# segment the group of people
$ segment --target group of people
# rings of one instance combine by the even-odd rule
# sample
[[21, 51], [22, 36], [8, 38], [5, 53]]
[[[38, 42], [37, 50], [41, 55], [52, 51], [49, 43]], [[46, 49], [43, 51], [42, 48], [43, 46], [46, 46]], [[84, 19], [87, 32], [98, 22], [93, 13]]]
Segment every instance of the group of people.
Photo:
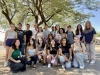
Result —
[[37, 24], [34, 24], [34, 29], [32, 30], [30, 30], [30, 26], [28, 23], [26, 26], [26, 30], [22, 30], [22, 25], [23, 24], [19, 23], [17, 29], [15, 29], [15, 25], [13, 24], [10, 25], [11, 30], [6, 31], [5, 36], [4, 42], [4, 46], [6, 49], [6, 53], [4, 65], [5, 67], [9, 65], [11, 71], [15, 73], [21, 71], [25, 71], [26, 69], [26, 65], [28, 65], [32, 66], [32, 69], [36, 69], [37, 61], [42, 64], [44, 68], [47, 65], [49, 69], [52, 66], [61, 64], [62, 68], [69, 68], [74, 67], [84, 69], [85, 65], [84, 60], [85, 62], [86, 56], [87, 58], [86, 62], [91, 63], [89, 64], [94, 64], [95, 62], [95, 36], [96, 32], [94, 28], [92, 26], [90, 21], [87, 21], [85, 25], [84, 30], [83, 29], [81, 25], [79, 24], [74, 32], [70, 29], [72, 29], [70, 25], [64, 25], [63, 29], [62, 27], [61, 29], [60, 25], [52, 26], [51, 31], [49, 30], [47, 25], [44, 26], [44, 28], [40, 27], [39, 28]]

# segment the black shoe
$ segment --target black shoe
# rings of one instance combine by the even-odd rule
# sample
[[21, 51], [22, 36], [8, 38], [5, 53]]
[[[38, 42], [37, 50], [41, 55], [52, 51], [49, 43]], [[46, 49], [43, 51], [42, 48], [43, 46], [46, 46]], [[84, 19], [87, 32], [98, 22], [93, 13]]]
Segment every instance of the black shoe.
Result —
[[20, 71], [11, 71], [14, 73], [18, 73]]
[[41, 60], [39, 60], [39, 63], [41, 63]]
[[44, 62], [43, 67], [46, 67], [46, 64]]

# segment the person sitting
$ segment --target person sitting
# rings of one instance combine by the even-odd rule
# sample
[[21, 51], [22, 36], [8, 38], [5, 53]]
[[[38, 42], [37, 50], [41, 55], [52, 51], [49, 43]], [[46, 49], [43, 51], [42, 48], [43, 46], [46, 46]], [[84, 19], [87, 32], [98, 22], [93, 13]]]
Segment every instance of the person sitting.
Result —
[[29, 42], [28, 46], [27, 47], [26, 53], [27, 57], [27, 64], [30, 65], [32, 64], [32, 60], [34, 62], [33, 69], [33, 70], [36, 69], [36, 64], [38, 59], [37, 52], [38, 54], [38, 49], [35, 43], [35, 40], [34, 39], [30, 39]]
[[62, 68], [71, 68], [71, 65], [72, 53], [71, 45], [69, 44], [67, 39], [65, 38], [64, 37], [61, 41], [61, 46], [59, 47], [59, 51], [60, 57], [59, 55], [60, 62], [62, 66]]
[[46, 46], [42, 38], [39, 38], [38, 41], [38, 55], [39, 63], [41, 63], [41, 59], [43, 58], [43, 64], [44, 62], [43, 66], [45, 67], [46, 63]]
[[11, 48], [10, 46], [9, 55], [9, 66], [12, 72], [15, 73], [19, 72], [20, 71], [25, 71], [26, 69], [26, 57], [22, 56], [21, 55], [20, 47], [20, 43], [19, 39], [15, 39], [14, 42], [13, 41]]
[[76, 43], [72, 44], [71, 48], [72, 46], [74, 56], [73, 65], [75, 67], [79, 67], [80, 69], [84, 69], [85, 65], [84, 61], [86, 57], [86, 48], [84, 44], [82, 43], [80, 43], [80, 39], [76, 36], [75, 38], [74, 36], [74, 42]]
[[58, 64], [57, 60], [58, 54], [58, 48], [57, 44], [56, 44], [54, 39], [52, 39], [49, 47], [48, 48], [48, 57], [47, 55], [48, 68], [52, 67], [51, 66], [51, 62], [53, 65], [57, 65]]

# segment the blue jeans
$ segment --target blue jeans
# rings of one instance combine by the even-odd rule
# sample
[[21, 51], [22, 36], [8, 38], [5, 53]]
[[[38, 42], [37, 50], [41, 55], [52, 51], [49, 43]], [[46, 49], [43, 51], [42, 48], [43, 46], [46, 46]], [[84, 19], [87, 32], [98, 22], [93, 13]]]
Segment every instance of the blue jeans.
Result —
[[73, 65], [74, 67], [78, 67], [82, 66], [85, 67], [84, 61], [86, 58], [86, 54], [80, 53], [75, 53], [74, 56]]
[[[67, 62], [63, 56], [59, 56], [59, 58], [61, 65], [63, 65], [67, 68], [71, 68], [71, 61], [69, 62]], [[69, 53], [65, 53], [64, 55], [68, 58], [69, 58]]]
[[21, 54], [24, 55], [25, 55], [25, 47], [24, 43], [21, 43]]
[[32, 59], [30, 60], [34, 62], [34, 65], [36, 65], [38, 58], [38, 57], [39, 56], [35, 55], [30, 57]]

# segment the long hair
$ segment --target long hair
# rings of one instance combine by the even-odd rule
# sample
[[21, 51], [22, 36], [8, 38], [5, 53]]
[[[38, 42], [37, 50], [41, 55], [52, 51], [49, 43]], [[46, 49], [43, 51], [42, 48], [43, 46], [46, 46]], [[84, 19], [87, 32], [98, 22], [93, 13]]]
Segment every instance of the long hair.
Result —
[[33, 46], [32, 44], [33, 48], [36, 48], [36, 44], [34, 39], [32, 37], [29, 41], [28, 47], [29, 46], [31, 46], [30, 41], [31, 39], [33, 42]]
[[[44, 40], [41, 38], [40, 38], [42, 41], [42, 46], [40, 47], [44, 48], [45, 46]], [[38, 46], [40, 43], [39, 42], [39, 38], [38, 41]]]
[[60, 28], [59, 30], [59, 34], [61, 34], [60, 29], [64, 30], [63, 31], [63, 33], [65, 33], [65, 29], [64, 28]]
[[36, 32], [35, 37], [39, 32], [39, 28], [41, 28], [41, 32], [43, 32], [43, 31], [42, 27], [38, 27], [37, 34]]
[[[51, 41], [54, 40], [55, 42], [55, 43], [54, 47], [57, 48], [57, 44], [55, 40], [53, 38]], [[50, 41], [50, 50], [52, 51], [52, 45]]]
[[55, 32], [57, 30], [57, 26], [60, 26], [59, 27], [60, 30], [60, 27], [61, 26], [57, 25], [55, 27]]
[[89, 23], [89, 26], [90, 30], [93, 30], [93, 28], [90, 21], [87, 21], [85, 25], [84, 31], [86, 31], [87, 27], [87, 23]]
[[[17, 39], [13, 39], [15, 40], [13, 41], [11, 46], [15, 51], [17, 48], [15, 44], [18, 39], [19, 41], [18, 37]], [[19, 45], [19, 49], [21, 49], [21, 45]]]
[[80, 30], [82, 34], [83, 30], [83, 29], [81, 25], [79, 23], [77, 26], [76, 32], [75, 30], [77, 36], [78, 34], [79, 36], [79, 31], [78, 26], [81, 26]]
[[61, 41], [61, 46], [63, 46], [63, 45], [62, 41], [65, 39], [66, 41], [66, 46], [67, 46], [71, 45], [69, 44], [67, 38], [66, 38], [62, 38]]
[[52, 36], [52, 39], [54, 39], [54, 36], [51, 34], [49, 34], [47, 40], [48, 44], [50, 44], [51, 40], [49, 37], [50, 36]]

